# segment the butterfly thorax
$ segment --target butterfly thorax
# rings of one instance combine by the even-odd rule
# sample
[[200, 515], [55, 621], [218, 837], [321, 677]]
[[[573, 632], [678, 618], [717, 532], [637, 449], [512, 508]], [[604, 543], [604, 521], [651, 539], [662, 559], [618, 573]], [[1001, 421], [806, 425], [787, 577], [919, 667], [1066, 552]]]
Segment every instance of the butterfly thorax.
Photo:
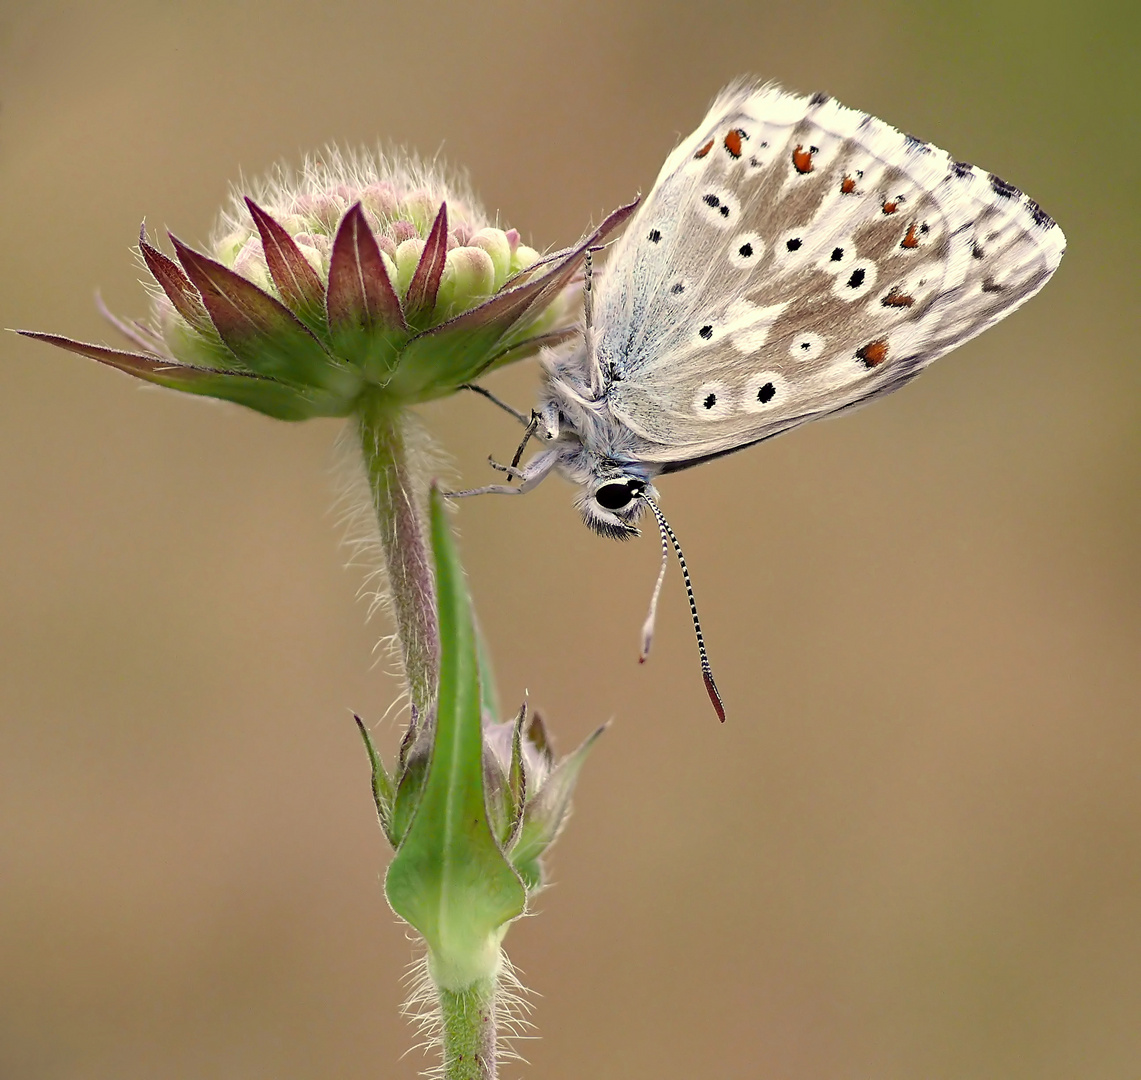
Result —
[[643, 459], [642, 439], [612, 413], [609, 400], [610, 381], [596, 377], [593, 387], [585, 344], [580, 340], [563, 349], [547, 351], [543, 357], [545, 379], [539, 407], [540, 431], [554, 457], [553, 468], [580, 488], [576, 503], [587, 525], [603, 535], [625, 539], [639, 534], [633, 523], [645, 508], [639, 494], [655, 494], [650, 481], [660, 468]]

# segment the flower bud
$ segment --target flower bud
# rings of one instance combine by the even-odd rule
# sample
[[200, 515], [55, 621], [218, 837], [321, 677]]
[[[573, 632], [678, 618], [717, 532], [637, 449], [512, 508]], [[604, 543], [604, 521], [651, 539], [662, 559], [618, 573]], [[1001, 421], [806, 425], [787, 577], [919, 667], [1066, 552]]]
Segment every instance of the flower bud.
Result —
[[579, 299], [572, 285], [588, 248], [598, 244], [627, 218], [634, 206], [621, 208], [575, 246], [537, 266], [538, 252], [520, 243], [518, 231], [493, 228], [465, 185], [413, 159], [331, 155], [308, 161], [297, 175], [283, 169], [256, 187], [255, 198], [234, 196], [206, 256], [172, 237], [173, 259], [140, 237], [139, 253], [158, 287], [150, 327], [111, 319], [143, 352], [125, 352], [49, 334], [32, 335], [165, 387], [230, 400], [282, 419], [353, 415], [366, 395], [396, 409], [449, 394], [494, 366], [523, 357], [573, 331]]
[[438, 985], [457, 990], [495, 974], [500, 945], [508, 924], [526, 909], [528, 898], [543, 886], [542, 858], [566, 821], [575, 780], [600, 729], [568, 757], [556, 763], [544, 723], [524, 706], [514, 720], [498, 723], [484, 711], [484, 679], [466, 587], [438, 491], [433, 491], [430, 506], [432, 544], [436, 567], [440, 639], [449, 643], [442, 656], [439, 691], [433, 716], [421, 717], [414, 709], [394, 771], [390, 775], [359, 718], [357, 722], [370, 758], [374, 799], [383, 831], [396, 852], [386, 877], [386, 894], [394, 910], [422, 934], [428, 946], [430, 968]]
[[476, 233], [470, 241], [470, 246], [482, 249], [491, 259], [494, 269], [493, 289], [502, 287], [511, 272], [511, 246], [505, 233], [500, 229], [485, 228]]

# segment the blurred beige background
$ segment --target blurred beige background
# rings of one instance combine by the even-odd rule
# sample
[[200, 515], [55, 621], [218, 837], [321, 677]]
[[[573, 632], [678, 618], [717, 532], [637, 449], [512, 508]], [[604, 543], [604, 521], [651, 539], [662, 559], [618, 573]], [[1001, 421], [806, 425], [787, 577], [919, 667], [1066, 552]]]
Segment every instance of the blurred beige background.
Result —
[[[529, 688], [566, 750], [602, 719], [616, 720], [588, 766], [539, 916], [511, 930], [508, 950], [535, 992], [539, 1033], [506, 1078], [1135, 1078], [1141, 1074], [1141, 646], [1138, 593], [1141, 366], [1137, 347], [1137, 17], [1122, 4], [598, 3], [60, 3], [7, 0], [0, 13], [0, 322], [111, 342], [91, 297], [132, 316], [147, 310], [130, 248], [142, 219], [201, 243], [231, 180], [327, 143], [395, 141], [466, 164], [489, 209], [539, 247], [563, 244], [641, 188], [725, 81], [748, 72], [831, 93], [1023, 186], [1065, 227], [1071, 250], [1042, 297], [887, 401], [661, 483], [664, 505], [687, 550], [730, 723], [718, 726], [705, 699], [678, 573], [670, 570], [652, 662], [637, 666], [637, 636], [658, 561], [656, 537], [622, 547], [588, 535], [557, 480], [526, 499], [464, 503], [458, 518], [467, 568], [509, 703]], [[379, 888], [386, 859], [350, 708], [379, 723], [398, 686], [372, 650], [385, 625], [366, 625], [332, 511], [337, 422], [281, 425], [240, 410], [147, 390], [94, 364], [4, 334], [0, 363], [0, 1079], [413, 1077], [425, 1064], [397, 1010], [410, 949]], [[515, 446], [512, 423], [473, 397], [423, 411], [466, 481], [486, 482], [485, 455]], [[493, 388], [526, 408], [536, 373], [520, 366], [493, 379]], [[395, 748], [396, 716], [376, 729]]]

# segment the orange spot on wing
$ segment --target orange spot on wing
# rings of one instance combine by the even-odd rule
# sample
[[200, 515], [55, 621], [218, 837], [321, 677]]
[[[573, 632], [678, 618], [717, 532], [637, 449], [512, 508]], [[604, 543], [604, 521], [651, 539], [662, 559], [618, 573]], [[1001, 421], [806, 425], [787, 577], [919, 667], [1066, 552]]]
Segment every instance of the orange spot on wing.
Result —
[[911, 223], [908, 228], [907, 232], [901, 243], [901, 247], [907, 249], [913, 249], [919, 247], [919, 233], [915, 223]]
[[914, 301], [913, 297], [904, 293], [899, 288], [893, 288], [881, 301], [882, 305], [886, 307], [909, 307], [913, 305]]
[[743, 139], [747, 138], [747, 134], [740, 128], [730, 130], [724, 138], [724, 146], [733, 159], [737, 159], [741, 156]]
[[886, 338], [880, 338], [866, 344], [856, 351], [856, 357], [864, 363], [867, 368], [871, 369], [881, 364], [886, 360], [888, 353], [888, 344]]
[[714, 139], [710, 139], [704, 146], [695, 153], [694, 157], [697, 159], [704, 158], [709, 153], [713, 146], [715, 141]]
[[893, 214], [898, 210], [899, 200], [895, 200], [885, 201], [882, 205], [882, 212], [885, 214]]
[[840, 187], [841, 194], [854, 194], [856, 187], [856, 181], [851, 175], [845, 175], [842, 180]]
[[792, 161], [794, 166], [798, 173], [806, 174], [812, 171], [814, 167], [812, 162], [812, 158], [815, 148], [810, 148], [806, 150], [802, 145], [798, 144], [795, 148], [792, 154]]

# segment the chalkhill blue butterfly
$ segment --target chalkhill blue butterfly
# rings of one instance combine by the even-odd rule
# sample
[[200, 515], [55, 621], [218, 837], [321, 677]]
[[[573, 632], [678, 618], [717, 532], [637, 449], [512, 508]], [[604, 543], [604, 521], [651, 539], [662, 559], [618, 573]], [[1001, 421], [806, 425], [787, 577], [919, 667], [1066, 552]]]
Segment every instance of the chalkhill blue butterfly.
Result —
[[[723, 90], [696, 131], [675, 149], [594, 281], [588, 263], [582, 333], [543, 355], [544, 390], [513, 464], [499, 467], [517, 481], [462, 493], [524, 493], [555, 470], [579, 485], [578, 506], [588, 527], [615, 539], [637, 535], [635, 522], [645, 508], [652, 511], [661, 532], [664, 574], [668, 537], [680, 560], [697, 634], [705, 685], [721, 719], [725, 715], [708, 662], [684, 557], [656, 502], [655, 478], [741, 449], [807, 422], [858, 405], [900, 387], [936, 359], [1008, 315], [1042, 288], [1059, 264], [1066, 244], [1063, 232], [1039, 206], [1013, 185], [825, 95], [797, 96], [770, 85], [740, 83]], [[662, 577], [660, 572], [642, 638], [646, 659]], [[519, 469], [523, 448], [533, 435], [547, 445]]]

